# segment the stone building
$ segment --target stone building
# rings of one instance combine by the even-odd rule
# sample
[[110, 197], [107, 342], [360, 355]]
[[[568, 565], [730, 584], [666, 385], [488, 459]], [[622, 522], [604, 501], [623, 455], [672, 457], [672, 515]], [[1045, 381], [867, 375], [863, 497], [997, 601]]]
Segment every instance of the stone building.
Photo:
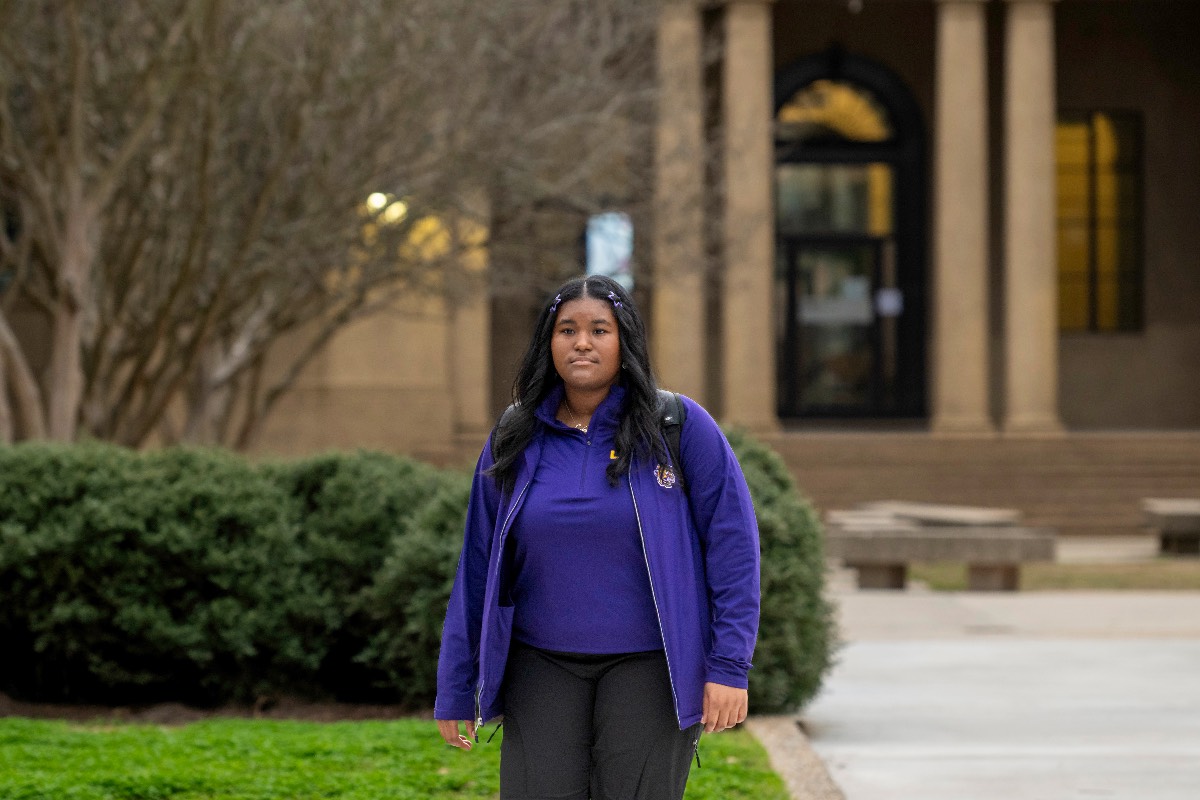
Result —
[[[857, 498], [836, 470], [821, 472], [815, 462], [837, 463], [877, 480], [873, 492], [984, 502], [997, 500], [982, 469], [999, 463], [1106, 464], [1136, 493], [1182, 491], [1200, 476], [1200, 187], [1200, 3], [1184, 0], [736, 0], [669, 4], [661, 17], [657, 54], [661, 84], [655, 230], [639, 256], [653, 277], [639, 296], [651, 320], [656, 366], [663, 384], [698, 398], [724, 421], [774, 437], [816, 499], [831, 504]], [[260, 446], [275, 452], [363, 444], [453, 460], [476, 448], [503, 404], [511, 347], [498, 341], [511, 319], [504, 308], [482, 299], [454, 309], [365, 322], [334, 343], [271, 425]], [[1043, 498], [1026, 502], [1033, 516], [1058, 523], [1081, 506]], [[966, 479], [903, 477], [921, 461], [958, 464]], [[716, 244], [720, 264], [715, 278], [694, 268]], [[1016, 483], [1041, 483], [1013, 465]]]

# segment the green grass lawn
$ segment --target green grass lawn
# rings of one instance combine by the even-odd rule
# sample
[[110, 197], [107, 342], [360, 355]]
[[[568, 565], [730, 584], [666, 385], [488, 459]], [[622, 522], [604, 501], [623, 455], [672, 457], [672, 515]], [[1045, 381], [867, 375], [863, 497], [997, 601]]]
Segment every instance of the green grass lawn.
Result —
[[[315, 723], [220, 719], [178, 727], [90, 724], [0, 718], [0, 798], [7, 800], [168, 800], [382, 800], [456, 798], [493, 798], [497, 796], [500, 732], [489, 746], [481, 742], [470, 754], [451, 748], [440, 741], [433, 722], [418, 720], [377, 722]], [[702, 738], [700, 752], [703, 768], [693, 769], [686, 800], [787, 800], [781, 780], [769, 769], [765, 752], [749, 734], [739, 731]]]
[[[1050, 590], [1200, 590], [1200, 558], [1186, 559], [1163, 559], [1137, 563], [1085, 564], [1033, 563], [1021, 567], [1020, 589], [1025, 591]], [[911, 579], [924, 582], [935, 590], [956, 591], [966, 590], [966, 568], [964, 564], [942, 563], [912, 564], [909, 575]]]

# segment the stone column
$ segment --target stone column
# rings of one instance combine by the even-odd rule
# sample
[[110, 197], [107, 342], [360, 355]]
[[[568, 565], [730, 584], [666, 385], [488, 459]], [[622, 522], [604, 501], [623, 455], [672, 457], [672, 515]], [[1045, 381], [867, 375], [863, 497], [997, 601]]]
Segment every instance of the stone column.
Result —
[[977, 434], [994, 430], [988, 411], [988, 181], [986, 47], [986, 8], [982, 0], [938, 0], [936, 46], [936, 145], [933, 362], [932, 431], [939, 434]]
[[1052, 0], [1009, 0], [1006, 11], [1004, 161], [1005, 165], [1005, 383], [1004, 431], [1016, 434], [1056, 434], [1062, 431], [1058, 413], [1058, 293], [1057, 274], [1055, 132], [1056, 123], [1054, 6]]
[[660, 99], [656, 134], [653, 317], [652, 354], [661, 385], [705, 403], [706, 351], [704, 221], [705, 205], [704, 184], [706, 155], [702, 58], [702, 21], [700, 8], [689, 0], [673, 0], [665, 5], [659, 23], [657, 50]]
[[773, 283], [775, 241], [772, 187], [774, 166], [772, 125], [773, 121], [772, 4], [763, 0], [736, 0], [726, 5], [722, 108], [723, 112], [724, 251], [723, 318], [723, 392], [721, 414], [725, 421], [760, 433], [777, 429]]

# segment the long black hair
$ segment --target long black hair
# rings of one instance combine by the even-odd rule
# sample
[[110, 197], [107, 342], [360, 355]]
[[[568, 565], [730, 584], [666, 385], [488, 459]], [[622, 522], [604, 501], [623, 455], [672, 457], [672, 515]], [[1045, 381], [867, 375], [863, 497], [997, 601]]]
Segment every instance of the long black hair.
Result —
[[633, 455], [652, 456], [665, 464], [667, 455], [661, 434], [658, 389], [650, 363], [645, 325], [629, 293], [617, 282], [607, 277], [595, 275], [568, 280], [544, 302], [512, 389], [512, 407], [494, 434], [495, 462], [489, 471], [507, 492], [512, 490], [516, 476], [516, 462], [533, 437], [538, 423], [534, 413], [541, 403], [562, 381], [554, 367], [551, 351], [551, 340], [559, 309], [567, 302], [584, 297], [603, 300], [610, 303], [618, 329], [621, 361], [620, 380], [625, 389], [624, 405], [615, 441], [617, 457], [607, 467], [608, 481], [613, 485], [628, 472]]

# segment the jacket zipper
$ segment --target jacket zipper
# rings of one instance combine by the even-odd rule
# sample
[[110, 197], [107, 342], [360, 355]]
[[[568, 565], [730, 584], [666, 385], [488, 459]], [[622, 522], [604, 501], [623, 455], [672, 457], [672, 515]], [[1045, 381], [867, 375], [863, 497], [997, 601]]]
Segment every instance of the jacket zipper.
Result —
[[[530, 480], [523, 486], [521, 491], [511, 505], [503, 524], [501, 536], [498, 543], [497, 570], [499, 571], [503, 553], [503, 547], [510, 528], [512, 518], [531, 482]], [[478, 742], [478, 732], [483, 726], [481, 699], [485, 684], [483, 671], [481, 662], [479, 681], [475, 694], [476, 740]], [[482, 640], [480, 654], [483, 655]], [[497, 571], [497, 581], [501, 578]]]
[[655, 588], [653, 576], [650, 567], [644, 532], [632, 480], [634, 466], [631, 462], [628, 478], [632, 500], [648, 576], [657, 619], [664, 648], [664, 652], [677, 720], [680, 720], [679, 702], [674, 682], [670, 657]]
[[583, 464], [580, 476], [579, 491], [581, 492], [585, 489], [588, 470], [592, 447], [591, 448], [592, 441], [591, 436], [583, 432], [582, 437], [585, 443], [585, 449], [583, 457]]

